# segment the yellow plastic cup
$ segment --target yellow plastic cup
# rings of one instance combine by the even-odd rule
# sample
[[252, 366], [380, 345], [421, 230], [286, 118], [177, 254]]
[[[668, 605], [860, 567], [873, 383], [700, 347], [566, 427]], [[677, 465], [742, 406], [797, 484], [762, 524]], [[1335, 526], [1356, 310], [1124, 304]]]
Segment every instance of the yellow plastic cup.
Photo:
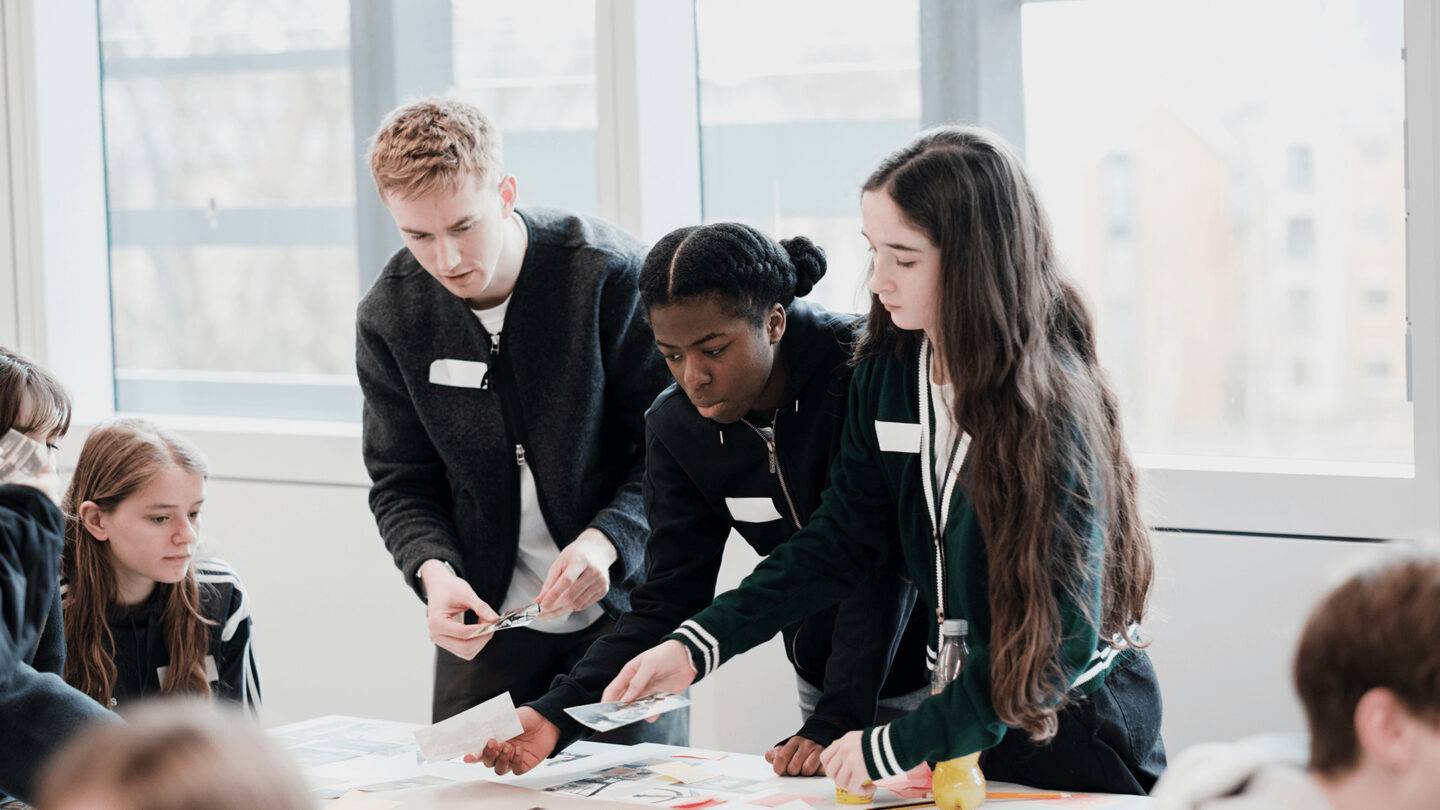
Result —
[[974, 810], [985, 804], [987, 785], [979, 766], [980, 753], [936, 763], [932, 776], [932, 791], [936, 806], [940, 810]]
[[[866, 794], [852, 793], [837, 785], [835, 788], [835, 795], [836, 803], [842, 805], [869, 805], [873, 800], [874, 792]], [[869, 786], [873, 788], [873, 783], [865, 781], [864, 785]]]

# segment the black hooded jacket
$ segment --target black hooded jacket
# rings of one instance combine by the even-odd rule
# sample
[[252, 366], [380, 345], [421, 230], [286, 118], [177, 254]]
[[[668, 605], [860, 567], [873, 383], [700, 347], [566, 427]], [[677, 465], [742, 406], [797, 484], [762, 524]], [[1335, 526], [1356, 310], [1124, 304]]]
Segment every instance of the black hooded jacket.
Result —
[[[562, 709], [598, 701], [605, 687], [631, 658], [647, 649], [712, 601], [725, 544], [732, 528], [760, 555], [768, 555], [802, 526], [820, 502], [844, 420], [851, 367], [848, 361], [858, 319], [797, 301], [787, 309], [787, 327], [779, 349], [787, 368], [786, 398], [771, 422], [748, 418], [726, 426], [702, 417], [677, 384], [665, 389], [646, 413], [646, 465], [643, 492], [651, 529], [645, 563], [646, 581], [631, 593], [631, 609], [607, 635], [595, 642], [582, 660], [531, 707], [562, 729], [559, 751], [583, 731]], [[916, 592], [898, 573], [898, 559], [839, 605], [783, 630], [786, 653], [799, 676], [825, 693], [814, 713], [797, 734], [825, 746], [847, 731], [873, 725], [877, 699], [908, 693], [925, 686], [925, 616], [909, 620]], [[904, 667], [890, 672], [890, 663], [901, 645]]]
[[7, 793], [23, 800], [33, 800], [36, 780], [47, 759], [86, 724], [114, 717], [83, 693], [67, 685], [61, 677], [64, 655], [57, 572], [61, 550], [63, 519], [58, 509], [38, 490], [20, 485], [0, 485], [0, 798]]
[[[248, 595], [235, 570], [218, 558], [205, 558], [195, 563], [200, 612], [207, 624], [206, 677], [215, 698], [245, 706], [250, 712], [258, 713], [262, 699], [252, 643], [252, 625]], [[174, 586], [159, 582], [145, 601], [135, 605], [111, 605], [106, 618], [111, 639], [106, 649], [117, 670], [112, 690], [111, 708], [118, 708], [132, 701], [161, 696], [164, 676], [169, 664], [169, 651], [165, 636], [164, 613]], [[60, 591], [65, 594], [71, 585], [62, 578]]]

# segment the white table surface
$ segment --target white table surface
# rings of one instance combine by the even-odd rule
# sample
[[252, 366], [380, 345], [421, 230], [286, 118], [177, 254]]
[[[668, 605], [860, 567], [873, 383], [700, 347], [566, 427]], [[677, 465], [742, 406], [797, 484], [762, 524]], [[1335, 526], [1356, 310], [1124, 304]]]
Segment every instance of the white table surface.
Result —
[[[599, 769], [655, 757], [671, 758], [677, 753], [701, 750], [648, 743], [630, 747], [579, 741], [565, 752], [582, 756], [570, 762], [548, 763], [523, 776], [496, 776], [487, 768], [458, 761], [418, 764], [411, 734], [418, 725], [340, 716], [328, 716], [271, 729], [270, 734], [290, 753], [315, 788], [335, 792], [347, 792], [354, 787], [420, 776], [448, 782], [431, 786], [363, 794], [371, 807], [447, 810], [454, 808], [544, 808], [548, 810], [599, 810], [626, 807], [665, 805], [619, 799], [587, 798], [543, 790]], [[719, 760], [676, 759], [705, 767], [723, 775], [766, 782], [763, 790], [745, 795], [726, 795], [725, 810], [758, 807], [747, 801], [783, 793], [810, 798], [817, 810], [833, 809], [834, 784], [825, 777], [776, 777], [761, 755], [727, 752], [708, 752], [725, 755]], [[1074, 808], [1126, 810], [1152, 807], [1147, 797], [1082, 794], [1070, 799], [1035, 801], [996, 801], [985, 805], [1006, 810], [1070, 810]], [[316, 799], [318, 808], [339, 808], [348, 802]], [[991, 789], [1024, 789], [992, 783]]]

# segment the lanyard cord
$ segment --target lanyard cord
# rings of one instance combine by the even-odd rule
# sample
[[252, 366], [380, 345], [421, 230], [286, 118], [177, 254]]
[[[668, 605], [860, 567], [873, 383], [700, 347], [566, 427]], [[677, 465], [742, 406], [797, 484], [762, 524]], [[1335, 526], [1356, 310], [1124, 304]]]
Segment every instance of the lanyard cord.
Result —
[[[930, 396], [930, 368], [934, 349], [927, 339], [923, 339], [919, 357], [918, 384], [921, 436], [922, 483], [935, 546], [936, 564], [937, 623], [945, 620], [944, 561], [942, 532], [949, 515], [955, 487], [959, 477], [959, 468], [956, 464], [957, 458], [963, 459], [970, 442], [969, 434], [961, 434], [952, 444], [938, 493], [934, 481], [934, 460], [932, 426], [934, 411]], [[937, 512], [937, 498], [940, 506]]]

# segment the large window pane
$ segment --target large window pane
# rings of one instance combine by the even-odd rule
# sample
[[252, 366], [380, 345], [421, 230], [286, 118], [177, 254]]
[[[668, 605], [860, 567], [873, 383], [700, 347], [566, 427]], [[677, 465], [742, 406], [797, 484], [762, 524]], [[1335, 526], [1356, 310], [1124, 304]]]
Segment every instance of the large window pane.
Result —
[[353, 384], [353, 312], [358, 297], [354, 229], [355, 180], [350, 107], [349, 4], [343, 0], [261, 0], [242, 4], [191, 0], [102, 0], [100, 14], [118, 409], [216, 414], [290, 415], [285, 411], [236, 409], [234, 380], [321, 378]]
[[[101, 0], [100, 16], [118, 409], [131, 411], [291, 418], [358, 419], [360, 400], [353, 365], [354, 309], [374, 266], [360, 271], [356, 239], [357, 163], [355, 132], [373, 132], [379, 120], [353, 120], [350, 33], [357, 18], [395, 41], [359, 44], [377, 71], [393, 73], [397, 99], [448, 91], [479, 104], [505, 132], [507, 168], [519, 176], [523, 205], [556, 205], [589, 212], [596, 211], [594, 9], [590, 0], [540, 0], [523, 4], [409, 2], [353, 3], [342, 0]], [[378, 97], [392, 89], [359, 87], [359, 98]]]
[[834, 309], [857, 310], [865, 304], [862, 292], [866, 255], [859, 220], [859, 187], [884, 155], [903, 144], [919, 126], [920, 106], [918, 0], [879, 4], [854, 0], [698, 0], [698, 20], [704, 217], [707, 222], [741, 220], [780, 238], [803, 234], [825, 247], [830, 270], [810, 298]]
[[455, 2], [453, 26], [456, 91], [487, 112], [504, 131], [506, 168], [518, 177], [521, 204], [545, 204], [593, 214], [598, 210], [596, 158], [595, 11], [593, 0], [529, 0], [523, 3]]
[[1023, 31], [1028, 159], [1053, 218], [1061, 252], [1097, 306], [1103, 358], [1121, 391], [1131, 442], [1141, 452], [1408, 463], [1413, 460], [1412, 411], [1406, 400], [1402, 17], [1400, 0], [1181, 2], [1177, 0], [1090, 0], [1025, 5]]

